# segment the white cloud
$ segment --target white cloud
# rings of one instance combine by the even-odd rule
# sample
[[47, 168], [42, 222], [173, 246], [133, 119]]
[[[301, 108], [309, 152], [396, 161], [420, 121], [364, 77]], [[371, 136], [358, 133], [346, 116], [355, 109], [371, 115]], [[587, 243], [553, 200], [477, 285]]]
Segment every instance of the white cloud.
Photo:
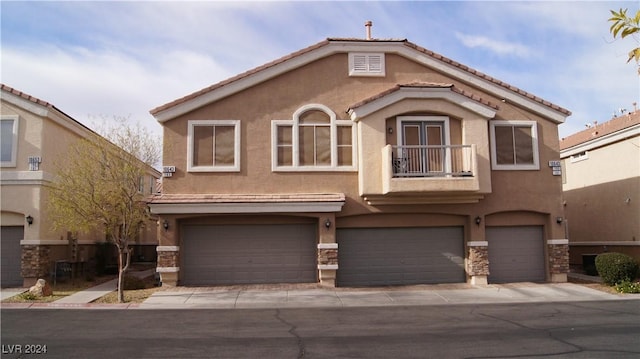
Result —
[[358, 2], [93, 2], [11, 3], [3, 4], [3, 20], [11, 19], [11, 15], [29, 14], [11, 28], [8, 21], [2, 22], [2, 82], [50, 102], [82, 122], [90, 115], [120, 115], [142, 120], [145, 125], [158, 131], [160, 127], [148, 112], [153, 108], [317, 42], [327, 37], [364, 37], [364, 20], [373, 20], [375, 38], [404, 38], [465, 64], [571, 110], [574, 114], [561, 129], [561, 133], [571, 131], [574, 122], [582, 126], [586, 120], [607, 120], [613, 110], [639, 100], [637, 78], [633, 65], [626, 63], [627, 46], [622, 42], [608, 43], [608, 8], [630, 7], [629, 3], [567, 2]]
[[92, 50], [78, 47], [62, 49], [54, 46], [43, 46], [37, 51], [6, 47], [2, 51], [2, 82], [51, 103], [85, 125], [92, 126], [91, 121], [101, 117], [111, 118], [113, 116], [128, 117], [143, 124], [155, 132], [160, 133], [160, 127], [148, 112], [152, 108], [205, 87], [211, 83], [211, 79], [222, 79], [231, 75], [208, 56], [188, 51], [167, 51], [153, 63], [148, 63], [122, 53]]
[[456, 31], [455, 36], [466, 46], [472, 48], [481, 48], [486, 49], [498, 55], [503, 56], [528, 57], [531, 55], [531, 50], [526, 46], [522, 44], [513, 42], [500, 41], [483, 36], [473, 35], [467, 35]]

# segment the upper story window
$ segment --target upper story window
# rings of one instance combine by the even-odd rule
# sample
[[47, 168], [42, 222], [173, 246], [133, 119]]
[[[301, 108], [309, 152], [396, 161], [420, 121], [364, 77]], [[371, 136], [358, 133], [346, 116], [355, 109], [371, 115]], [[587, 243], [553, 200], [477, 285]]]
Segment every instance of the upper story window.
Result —
[[355, 170], [355, 134], [352, 129], [352, 122], [348, 120], [337, 120], [334, 112], [324, 105], [313, 104], [302, 107], [295, 112], [292, 120], [280, 120], [272, 121], [272, 167], [274, 171], [332, 171]]
[[0, 167], [16, 167], [17, 150], [18, 140], [18, 128], [19, 120], [18, 116], [3, 116], [0, 120]]
[[581, 161], [586, 160], [590, 157], [588, 157], [588, 152], [586, 151], [582, 151], [582, 152], [572, 155], [571, 158], [570, 162], [573, 163]]
[[235, 172], [240, 171], [240, 121], [236, 120], [192, 120], [188, 122], [188, 141], [187, 170], [190, 172]]
[[539, 170], [537, 123], [534, 121], [492, 121], [490, 125], [492, 168], [495, 170]]
[[385, 76], [385, 57], [384, 53], [349, 53], [349, 76]]

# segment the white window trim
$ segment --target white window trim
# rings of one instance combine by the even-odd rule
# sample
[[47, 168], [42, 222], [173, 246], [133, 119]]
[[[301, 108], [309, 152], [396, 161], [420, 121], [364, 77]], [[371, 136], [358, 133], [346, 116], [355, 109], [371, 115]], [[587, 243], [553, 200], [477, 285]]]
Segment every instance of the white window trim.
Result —
[[589, 152], [587, 151], [583, 151], [581, 152], [580, 152], [570, 156], [570, 162], [572, 163], [579, 162], [585, 160], [587, 160], [589, 157]]
[[[272, 120], [272, 171], [277, 172], [336, 172], [357, 171], [357, 152], [356, 133], [353, 121], [347, 120], [338, 120], [334, 112], [326, 106], [321, 104], [309, 104], [301, 107], [294, 112], [292, 120]], [[299, 163], [299, 116], [308, 110], [318, 110], [326, 113], [330, 118], [331, 163], [331, 166], [301, 166]], [[337, 126], [347, 126], [351, 128], [352, 140], [352, 164], [349, 166], [338, 166]], [[278, 166], [278, 126], [286, 126], [292, 128], [292, 166]]]
[[[436, 122], [443, 123], [444, 146], [450, 146], [450, 124], [448, 116], [397, 116], [396, 120], [397, 138], [397, 144], [404, 145], [403, 139], [402, 126], [403, 122]], [[451, 150], [447, 147], [445, 157], [447, 159], [445, 163], [445, 172], [451, 172]]]
[[[508, 120], [506, 121], [490, 121], [491, 158], [492, 168], [494, 170], [540, 170], [539, 155], [537, 127], [537, 122], [533, 121], [524, 121]], [[511, 165], [497, 164], [495, 129], [496, 126], [530, 126], [532, 138], [533, 164], [519, 165]]]
[[[240, 120], [189, 120], [188, 125], [187, 152], [187, 172], [240, 172]], [[193, 132], [195, 126], [225, 126], [234, 125], [234, 164], [231, 166], [193, 166]]]
[[0, 161], [0, 167], [16, 167], [17, 165], [18, 136], [19, 132], [19, 116], [15, 115], [5, 115], [0, 118], [2, 120], [13, 120], [13, 126], [12, 135], [13, 139], [11, 153], [11, 159], [8, 161]]
[[[380, 77], [384, 77], [386, 74], [385, 57], [385, 53], [381, 52], [381, 53], [352, 52], [351, 52], [348, 55], [349, 76], [361, 76]], [[359, 71], [355, 69], [355, 56], [365, 56], [368, 69], [364, 71]], [[372, 57], [380, 57], [380, 71], [374, 71], [369, 68], [369, 64]]]

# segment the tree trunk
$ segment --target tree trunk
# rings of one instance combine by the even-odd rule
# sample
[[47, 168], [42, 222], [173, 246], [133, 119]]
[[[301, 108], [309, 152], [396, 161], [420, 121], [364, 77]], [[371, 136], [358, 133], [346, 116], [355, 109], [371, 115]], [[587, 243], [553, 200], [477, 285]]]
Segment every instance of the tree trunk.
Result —
[[117, 246], [118, 250], [118, 266], [119, 270], [118, 277], [118, 285], [117, 289], [118, 291], [117, 296], [119, 304], [125, 302], [124, 297], [123, 279], [125, 274], [128, 269], [130, 262], [130, 252], [128, 247], [124, 246]]

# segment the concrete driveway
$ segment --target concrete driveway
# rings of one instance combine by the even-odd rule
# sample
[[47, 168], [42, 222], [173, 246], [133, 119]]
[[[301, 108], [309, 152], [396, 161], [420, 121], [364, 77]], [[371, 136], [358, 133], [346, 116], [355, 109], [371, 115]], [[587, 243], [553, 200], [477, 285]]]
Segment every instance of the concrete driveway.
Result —
[[137, 308], [143, 309], [183, 309], [206, 308], [210, 309], [271, 308], [365, 307], [376, 306], [404, 306], [427, 305], [461, 304], [549, 302], [640, 299], [640, 295], [624, 295], [610, 294], [573, 283], [516, 283], [500, 285], [474, 286], [466, 284], [428, 285], [401, 287], [369, 288], [325, 288], [315, 284], [287, 285], [274, 285], [214, 287], [179, 287], [163, 289], [155, 293]]

